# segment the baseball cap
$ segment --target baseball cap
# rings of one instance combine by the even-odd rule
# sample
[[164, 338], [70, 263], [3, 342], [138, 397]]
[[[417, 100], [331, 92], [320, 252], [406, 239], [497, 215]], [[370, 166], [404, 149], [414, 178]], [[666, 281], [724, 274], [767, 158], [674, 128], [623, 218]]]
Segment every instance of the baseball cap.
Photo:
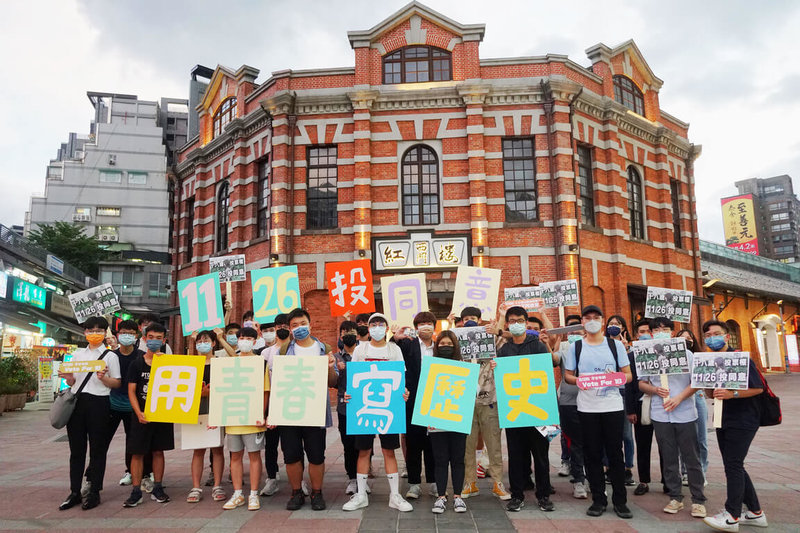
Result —
[[595, 305], [587, 305], [582, 309], [581, 313], [581, 317], [582, 317], [590, 313], [596, 313], [600, 315], [601, 316], [603, 316], [603, 313], [599, 307]]
[[387, 324], [388, 324], [388, 320], [386, 316], [384, 314], [376, 312], [371, 315], [370, 316], [368, 320], [368, 324], [372, 322], [377, 319], [381, 320]]

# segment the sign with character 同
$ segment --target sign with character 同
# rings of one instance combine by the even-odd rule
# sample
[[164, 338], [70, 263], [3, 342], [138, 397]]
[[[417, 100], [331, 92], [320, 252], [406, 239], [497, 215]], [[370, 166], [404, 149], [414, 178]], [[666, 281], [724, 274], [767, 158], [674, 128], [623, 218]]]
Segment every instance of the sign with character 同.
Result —
[[389, 276], [381, 278], [381, 291], [383, 302], [384, 313], [389, 320], [389, 326], [412, 326], [414, 316], [419, 312], [428, 310], [428, 304], [425, 274], [420, 273], [405, 275]]
[[479, 326], [475, 327], [455, 328], [452, 330], [458, 338], [461, 356], [463, 360], [480, 359], [490, 359], [496, 357], [495, 340], [494, 336], [487, 333], [485, 327]]
[[665, 339], [654, 339], [632, 342], [632, 354], [638, 377], [649, 376], [690, 373], [689, 359], [687, 353], [685, 339], [681, 337]]
[[214, 257], [209, 257], [209, 271], [212, 273], [216, 272], [219, 273], [219, 279], [221, 283], [225, 282], [246, 281], [246, 273], [245, 254]]
[[347, 435], [367, 434], [404, 434], [406, 430], [405, 401], [403, 397], [405, 389], [405, 365], [403, 361], [387, 361], [383, 362], [347, 362], [347, 392], [350, 396], [347, 406]]
[[648, 286], [647, 291], [645, 309], [645, 318], [665, 317], [675, 322], [689, 322], [691, 317], [693, 294], [691, 291], [679, 290]]
[[493, 317], [496, 313], [500, 282], [501, 270], [481, 267], [459, 266], [458, 268], [452, 308], [452, 313], [459, 315], [465, 307], [472, 306], [479, 308], [483, 317]]
[[495, 379], [500, 428], [509, 428], [556, 425], [560, 423], [556, 390], [551, 355], [547, 354], [522, 355], [496, 358]]
[[343, 316], [348, 313], [355, 315], [361, 313], [371, 313], [375, 311], [375, 302], [370, 261], [365, 259], [341, 262], [327, 263], [325, 269], [332, 316]]
[[455, 361], [437, 357], [423, 357], [419, 385], [412, 418], [412, 424], [447, 431], [469, 434], [471, 430], [478, 384], [479, 364]]
[[717, 352], [711, 353], [693, 353], [691, 372], [691, 388], [710, 389], [716, 388], [725, 389], [743, 390], [748, 388], [750, 352]]
[[163, 422], [183, 424], [195, 424], [198, 419], [205, 361], [205, 357], [199, 356], [158, 354], [153, 357], [148, 385], [144, 414], [149, 422]]
[[211, 372], [209, 412], [209, 426], [253, 426], [264, 420], [264, 400], [265, 362], [263, 358], [255, 356], [239, 357], [211, 358]]
[[329, 403], [327, 386], [328, 366], [328, 358], [321, 356], [275, 356], [273, 360], [269, 420], [270, 425], [287, 426], [308, 426], [321, 427], [326, 425], [326, 411]]

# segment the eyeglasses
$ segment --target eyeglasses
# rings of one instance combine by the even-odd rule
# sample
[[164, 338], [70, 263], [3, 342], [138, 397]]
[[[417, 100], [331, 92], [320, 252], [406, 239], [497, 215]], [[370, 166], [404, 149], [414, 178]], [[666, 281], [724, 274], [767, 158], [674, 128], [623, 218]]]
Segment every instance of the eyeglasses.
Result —
[[527, 322], [528, 321], [524, 318], [520, 318], [518, 319], [509, 319], [507, 322], [507, 323], [512, 324], [526, 324]]

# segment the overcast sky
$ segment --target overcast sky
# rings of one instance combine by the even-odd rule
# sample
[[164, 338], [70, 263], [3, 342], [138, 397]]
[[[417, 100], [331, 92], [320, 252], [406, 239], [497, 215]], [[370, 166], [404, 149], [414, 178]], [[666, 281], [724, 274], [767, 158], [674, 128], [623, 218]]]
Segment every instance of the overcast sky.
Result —
[[[46, 165], [70, 131], [87, 134], [93, 111], [85, 93], [90, 90], [136, 94], [141, 98], [188, 97], [189, 70], [195, 65], [238, 67], [245, 63], [260, 69], [259, 83], [276, 70], [354, 65], [346, 31], [368, 29], [406, 4], [402, 1], [249, 0], [245, 1], [169, 0], [55, 0], [47, 2], [4, 0], [0, 28], [0, 57], [6, 73], [0, 91], [3, 112], [0, 121], [0, 183], [4, 201], [0, 222], [5, 225], [22, 224], [30, 196], [44, 191]], [[743, 178], [788, 174], [800, 179], [800, 106], [796, 100], [800, 90], [800, 2], [784, 1], [578, 1], [557, 3], [528, 0], [510, 1], [429, 0], [426, 5], [461, 23], [486, 23], [486, 34], [480, 50], [482, 58], [558, 53], [588, 67], [584, 50], [600, 41], [612, 47], [633, 37], [655, 74], [665, 82], [660, 93], [661, 108], [690, 124], [690, 140], [704, 148], [695, 170], [700, 238], [723, 242], [719, 198], [737, 193], [733, 183]]]

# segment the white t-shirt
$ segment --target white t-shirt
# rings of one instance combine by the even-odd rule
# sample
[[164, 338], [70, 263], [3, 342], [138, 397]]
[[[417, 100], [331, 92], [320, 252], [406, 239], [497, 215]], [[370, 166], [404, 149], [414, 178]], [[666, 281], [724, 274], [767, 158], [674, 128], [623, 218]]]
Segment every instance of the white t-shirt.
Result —
[[352, 362], [369, 361], [404, 361], [401, 349], [398, 345], [392, 342], [387, 342], [385, 346], [377, 347], [369, 343], [362, 344], [356, 347], [351, 358]]
[[[604, 413], [624, 410], [624, 403], [618, 387], [605, 387], [595, 389], [579, 390], [577, 397], [577, 407], [579, 412], [594, 413]], [[589, 345], [585, 339], [581, 341], [582, 347], [580, 356], [578, 377], [592, 374], [617, 371], [613, 355], [605, 338], [600, 345]], [[618, 362], [620, 369], [630, 364], [626, 350], [620, 341], [615, 340]], [[569, 347], [564, 363], [564, 368], [571, 371], [575, 371], [575, 347], [577, 343], [573, 343]]]
[[435, 343], [431, 342], [430, 346], [426, 345], [421, 339], [418, 339], [420, 346], [421, 357], [424, 357], [433, 356], [433, 350], [434, 344]]
[[[110, 390], [106, 385], [102, 383], [95, 372], [94, 372], [81, 392], [99, 396], [109, 396]], [[89, 361], [98, 360], [107, 347], [101, 344], [101, 346], [95, 349], [87, 347], [81, 350], [76, 351], [73, 355], [72, 361]], [[109, 351], [102, 360], [106, 362], [107, 370], [107, 376], [116, 379], [121, 378], [118, 356], [113, 351]], [[71, 388], [73, 393], [77, 393], [87, 374], [86, 372], [73, 373], [76, 381]]]
[[320, 348], [318, 343], [314, 342], [311, 346], [307, 347], [302, 346], [296, 342], [294, 346], [294, 352], [296, 356], [320, 356]]

